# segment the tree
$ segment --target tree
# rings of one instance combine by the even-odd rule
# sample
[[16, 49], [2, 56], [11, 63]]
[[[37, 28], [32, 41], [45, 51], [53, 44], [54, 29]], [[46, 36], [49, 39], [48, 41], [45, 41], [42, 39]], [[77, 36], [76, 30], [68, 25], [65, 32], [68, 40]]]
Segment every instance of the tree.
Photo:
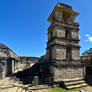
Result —
[[88, 49], [90, 50], [86, 50], [83, 54], [82, 52], [82, 55], [92, 55], [92, 48]]

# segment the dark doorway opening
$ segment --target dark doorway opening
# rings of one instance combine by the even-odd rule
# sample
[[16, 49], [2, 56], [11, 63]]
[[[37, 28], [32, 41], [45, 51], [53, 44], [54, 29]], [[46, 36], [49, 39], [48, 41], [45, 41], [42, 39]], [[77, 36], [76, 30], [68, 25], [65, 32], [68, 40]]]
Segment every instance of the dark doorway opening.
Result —
[[0, 79], [2, 79], [2, 65], [0, 63]]
[[92, 66], [87, 66], [86, 69], [86, 77], [85, 77], [87, 82], [91, 87], [92, 85]]

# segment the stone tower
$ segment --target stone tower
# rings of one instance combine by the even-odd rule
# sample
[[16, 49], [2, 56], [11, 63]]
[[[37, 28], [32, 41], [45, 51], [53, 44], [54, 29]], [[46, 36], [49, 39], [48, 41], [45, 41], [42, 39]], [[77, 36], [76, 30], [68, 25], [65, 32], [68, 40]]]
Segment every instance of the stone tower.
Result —
[[79, 78], [83, 79], [84, 77], [83, 70], [84, 72], [84, 66], [81, 65], [80, 60], [80, 54], [79, 37], [79, 22], [78, 24], [75, 20], [76, 16], [78, 16], [79, 13], [75, 12], [72, 8], [71, 6], [61, 3], [58, 3], [52, 12], [48, 19], [48, 20], [50, 23], [50, 27], [48, 29], [48, 34], [47, 51], [46, 55], [47, 59], [51, 62], [54, 62], [54, 67], [53, 69], [54, 73], [53, 78], [54, 82], [58, 82], [63, 81], [67, 79], [81, 79]]
[[69, 6], [64, 4], [58, 3], [54, 10], [53, 11], [48, 19], [49, 22], [51, 23], [49, 28], [48, 29], [48, 36], [47, 51], [47, 58], [50, 59], [60, 60], [69, 61], [80, 61], [80, 47], [78, 43], [79, 43], [79, 36], [78, 38], [79, 34], [78, 36], [79, 28], [79, 24], [75, 22], [75, 19], [78, 14], [77, 12], [73, 11], [72, 7]]

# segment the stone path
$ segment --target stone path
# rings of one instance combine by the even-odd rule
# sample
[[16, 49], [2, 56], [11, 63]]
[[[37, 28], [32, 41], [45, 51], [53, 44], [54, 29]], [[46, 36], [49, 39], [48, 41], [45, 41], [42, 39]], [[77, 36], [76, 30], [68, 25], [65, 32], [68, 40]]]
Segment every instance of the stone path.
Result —
[[89, 86], [83, 89], [90, 91], [88, 92], [92, 92], [92, 86]]

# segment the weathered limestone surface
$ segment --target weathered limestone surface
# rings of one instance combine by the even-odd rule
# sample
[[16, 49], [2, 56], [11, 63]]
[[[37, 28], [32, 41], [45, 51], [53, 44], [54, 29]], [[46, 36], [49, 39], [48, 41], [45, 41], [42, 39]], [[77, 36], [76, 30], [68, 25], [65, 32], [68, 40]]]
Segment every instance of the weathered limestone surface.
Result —
[[63, 28], [57, 28], [56, 26], [57, 36], [58, 37], [65, 37], [65, 29]]
[[80, 54], [79, 37], [79, 25], [75, 20], [75, 19], [78, 14], [78, 13], [73, 10], [72, 7], [61, 3], [58, 3], [56, 6], [48, 19], [49, 22], [51, 23], [49, 28], [48, 29], [48, 35], [47, 50], [47, 54], [46, 52], [47, 59], [51, 59], [48, 61], [53, 62], [54, 62], [53, 67], [52, 71], [53, 70], [54, 71], [53, 76], [54, 80], [52, 81], [59, 81], [57, 82], [64, 81], [64, 79], [72, 79], [79, 78], [83, 79], [84, 77], [84, 66], [81, 65], [80, 60]]
[[66, 49], [62, 47], [57, 47], [56, 50], [56, 59], [60, 60], [65, 59], [66, 59]]
[[79, 39], [78, 36], [78, 31], [74, 31], [73, 29], [72, 34], [72, 39]]
[[72, 58], [75, 60], [80, 60], [80, 50], [76, 48], [74, 49], [72, 49]]
[[85, 67], [82, 66], [61, 66], [63, 67], [58, 67], [56, 68], [55, 66], [54, 71], [54, 80], [57, 81], [64, 81], [66, 79], [73, 79], [80, 78], [84, 78], [83, 72], [83, 68]]

